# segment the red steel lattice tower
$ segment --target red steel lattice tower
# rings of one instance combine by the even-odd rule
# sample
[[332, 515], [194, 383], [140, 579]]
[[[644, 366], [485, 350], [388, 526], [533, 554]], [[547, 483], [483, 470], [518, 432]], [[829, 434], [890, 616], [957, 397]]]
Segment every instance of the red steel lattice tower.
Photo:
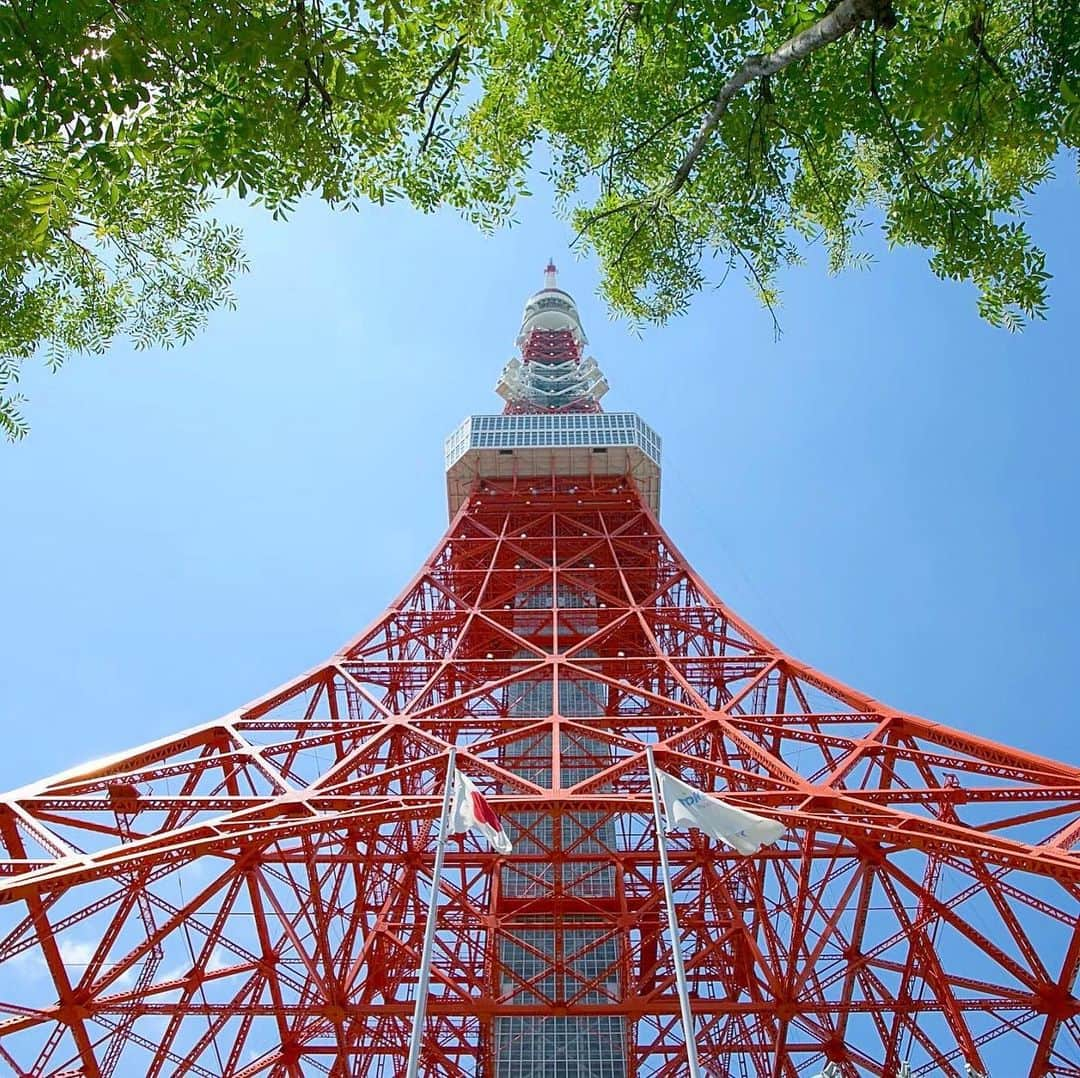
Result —
[[786, 837], [754, 857], [742, 857], [693, 831], [670, 836], [669, 849], [701, 1067], [722, 1078], [806, 1078], [810, 1075], [1080, 1076], [1080, 855], [1080, 770], [890, 709], [782, 652], [726, 607], [687, 563], [658, 523], [660, 440], [636, 414], [599, 411], [606, 383], [589, 358], [576, 307], [549, 270], [547, 286], [527, 303], [518, 359], [503, 372], [504, 415], [471, 416], [446, 443], [450, 528], [390, 610], [325, 663], [216, 721], [12, 791], [0, 803], [0, 1062], [21, 1076], [392, 1076], [404, 1071], [448, 748], [504, 818], [515, 849], [505, 858], [466, 836], [448, 844], [421, 1069], [425, 1075], [500, 1078], [649, 1078], [687, 1073], [643, 751], [652, 744], [659, 766], [787, 827]]

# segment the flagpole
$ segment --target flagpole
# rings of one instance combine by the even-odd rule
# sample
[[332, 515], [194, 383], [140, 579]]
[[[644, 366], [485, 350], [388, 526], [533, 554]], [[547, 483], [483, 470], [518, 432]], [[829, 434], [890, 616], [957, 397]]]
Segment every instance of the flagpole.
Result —
[[428, 918], [426, 924], [417, 990], [406, 1074], [408, 1078], [417, 1078], [431, 972], [431, 963], [439, 901], [441, 878], [447, 837], [449, 810], [454, 784], [456, 760], [456, 747], [450, 747], [440, 821], [441, 820], [432, 879]]
[[648, 745], [646, 749], [653, 806], [653, 814], [661, 865], [673, 957], [690, 1078], [700, 1078], [693, 1021], [681, 951], [681, 945], [668, 862], [665, 833], [662, 824], [658, 783], [652, 745]]

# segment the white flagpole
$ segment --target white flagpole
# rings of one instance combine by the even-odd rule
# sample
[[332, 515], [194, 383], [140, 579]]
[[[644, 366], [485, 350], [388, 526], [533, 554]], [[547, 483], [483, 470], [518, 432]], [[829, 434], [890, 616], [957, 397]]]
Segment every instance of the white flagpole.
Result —
[[450, 747], [440, 826], [432, 878], [429, 914], [426, 925], [423, 946], [406, 1074], [408, 1078], [417, 1078], [430, 981], [432, 955], [437, 917], [442, 870], [449, 822], [449, 810], [455, 780], [456, 748]]
[[657, 842], [660, 854], [669, 928], [687, 1057], [690, 1078], [700, 1078], [693, 1021], [681, 951], [681, 944], [668, 863], [665, 834], [662, 826], [659, 791], [652, 746], [646, 748]]

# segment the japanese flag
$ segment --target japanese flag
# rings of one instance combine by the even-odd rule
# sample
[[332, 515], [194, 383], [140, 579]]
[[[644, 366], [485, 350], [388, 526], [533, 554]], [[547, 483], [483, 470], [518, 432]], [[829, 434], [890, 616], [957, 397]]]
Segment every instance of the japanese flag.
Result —
[[782, 824], [753, 814], [707, 794], [663, 771], [656, 770], [667, 823], [666, 830], [690, 827], [696, 828], [727, 844], [743, 854], [757, 853], [763, 846], [776, 842], [786, 831]]
[[455, 768], [453, 801], [450, 824], [450, 833], [461, 834], [472, 829], [485, 836], [493, 848], [500, 853], [510, 854], [512, 845], [495, 812], [470, 780], [461, 772]]

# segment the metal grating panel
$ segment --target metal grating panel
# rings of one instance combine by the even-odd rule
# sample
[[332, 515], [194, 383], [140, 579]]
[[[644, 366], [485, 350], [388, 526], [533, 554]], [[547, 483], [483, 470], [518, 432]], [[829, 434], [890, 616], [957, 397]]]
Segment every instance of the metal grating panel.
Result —
[[445, 441], [445, 462], [448, 471], [471, 449], [520, 449], [540, 447], [580, 447], [631, 446], [643, 452], [650, 461], [660, 467], [662, 445], [660, 437], [638, 414], [625, 412], [590, 414], [475, 415], [468, 417]]

